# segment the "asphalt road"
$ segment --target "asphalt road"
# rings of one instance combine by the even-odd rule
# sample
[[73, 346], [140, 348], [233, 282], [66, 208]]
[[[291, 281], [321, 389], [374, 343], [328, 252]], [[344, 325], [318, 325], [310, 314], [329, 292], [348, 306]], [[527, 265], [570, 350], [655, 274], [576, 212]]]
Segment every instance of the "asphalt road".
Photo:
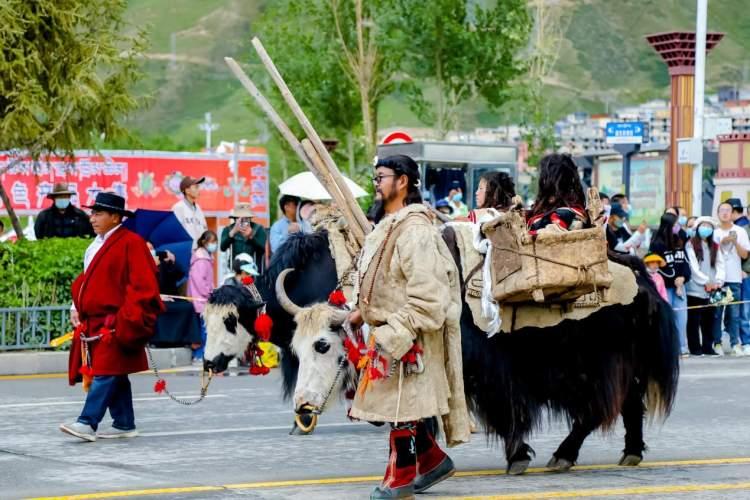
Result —
[[[0, 499], [45, 497], [102, 498], [129, 497], [163, 499], [243, 498], [294, 499], [366, 498], [384, 471], [387, 449], [386, 430], [347, 421], [341, 408], [324, 415], [312, 436], [288, 436], [292, 419], [291, 405], [281, 400], [277, 371], [266, 377], [232, 376], [215, 379], [206, 400], [193, 408], [180, 406], [152, 392], [153, 378], [147, 375], [132, 376], [139, 438], [86, 443], [61, 433], [57, 425], [76, 418], [84, 397], [80, 387], [69, 388], [64, 378], [0, 378]], [[531, 444], [538, 453], [531, 472], [523, 477], [504, 476], [505, 461], [499, 446], [478, 433], [470, 444], [450, 450], [460, 473], [420, 498], [466, 497], [479, 498], [552, 498], [569, 497], [644, 498], [750, 498], [750, 358], [700, 359], [685, 360], [676, 409], [666, 423], [648, 426], [646, 436], [649, 447], [645, 462], [638, 468], [615, 467], [623, 445], [621, 427], [608, 435], [592, 435], [583, 447], [578, 467], [568, 474], [545, 473], [543, 467], [567, 431], [563, 425], [552, 423], [532, 438]], [[170, 389], [186, 396], [196, 395], [200, 382], [194, 371], [167, 375]]]

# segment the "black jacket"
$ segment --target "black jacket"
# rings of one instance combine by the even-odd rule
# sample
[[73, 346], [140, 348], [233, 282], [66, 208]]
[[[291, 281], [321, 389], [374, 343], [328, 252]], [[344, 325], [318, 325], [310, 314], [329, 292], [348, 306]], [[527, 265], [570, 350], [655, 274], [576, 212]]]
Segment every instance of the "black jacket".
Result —
[[35, 225], [35, 234], [37, 239], [41, 239], [57, 237], [61, 238], [80, 237], [94, 237], [95, 235], [87, 214], [73, 205], [69, 205], [62, 213], [53, 205], [39, 213]]
[[691, 277], [691, 272], [689, 263], [687, 259], [686, 251], [682, 248], [676, 248], [672, 250], [668, 249], [665, 245], [659, 242], [652, 242], [649, 251], [658, 254], [665, 260], [667, 265], [659, 270], [663, 277], [667, 288], [675, 288], [675, 279], [678, 277], [683, 277], [686, 285]]

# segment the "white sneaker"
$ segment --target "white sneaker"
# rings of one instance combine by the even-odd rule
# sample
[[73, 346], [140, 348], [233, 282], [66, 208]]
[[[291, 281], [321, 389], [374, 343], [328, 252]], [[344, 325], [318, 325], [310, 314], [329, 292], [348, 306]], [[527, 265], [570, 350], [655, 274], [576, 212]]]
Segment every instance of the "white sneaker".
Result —
[[715, 353], [719, 356], [724, 356], [724, 352], [722, 344], [718, 343], [714, 345], [714, 349]]
[[736, 344], [736, 345], [732, 347], [731, 355], [737, 357], [743, 357], [744, 355], [743, 349], [741, 345], [740, 344]]
[[139, 435], [137, 429], [123, 430], [110, 426], [106, 428], [98, 431], [97, 430], [96, 437], [104, 439], [131, 438]]
[[747, 344], [743, 345], [743, 352], [744, 356], [750, 356], [750, 344]]
[[95, 432], [91, 426], [79, 422], [75, 422], [71, 424], [61, 424], [59, 428], [63, 432], [87, 441], [93, 442], [96, 441], [97, 437]]

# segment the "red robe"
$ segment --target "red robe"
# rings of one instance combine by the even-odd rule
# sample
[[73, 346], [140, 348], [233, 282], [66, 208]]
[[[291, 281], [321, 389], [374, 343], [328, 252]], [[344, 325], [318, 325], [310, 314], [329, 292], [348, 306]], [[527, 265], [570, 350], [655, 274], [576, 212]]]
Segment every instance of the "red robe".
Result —
[[[97, 335], [104, 326], [114, 329], [102, 339], [89, 343], [93, 375], [122, 375], [147, 370], [148, 366], [144, 346], [153, 334], [157, 315], [165, 309], [160, 298], [156, 266], [144, 240], [136, 234], [123, 227], [111, 234], [94, 258], [86, 272], [79, 275], [72, 285], [72, 297], [81, 321], [85, 328], [87, 337]], [[73, 385], [82, 378], [79, 372], [82, 364], [81, 343], [77, 332], [72, 343], [69, 361], [69, 383]]]

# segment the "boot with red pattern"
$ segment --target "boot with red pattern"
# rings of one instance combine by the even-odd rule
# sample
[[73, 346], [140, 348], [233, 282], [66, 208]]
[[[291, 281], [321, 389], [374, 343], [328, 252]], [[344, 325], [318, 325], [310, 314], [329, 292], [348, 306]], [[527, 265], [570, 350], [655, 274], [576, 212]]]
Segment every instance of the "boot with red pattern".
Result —
[[416, 493], [420, 493], [425, 491], [436, 484], [452, 476], [455, 472], [455, 467], [451, 459], [438, 445], [433, 434], [425, 421], [419, 421], [416, 430], [417, 474], [414, 485]]
[[388, 465], [381, 485], [371, 492], [370, 500], [402, 499], [414, 499], [414, 482], [416, 475], [416, 462], [415, 429], [413, 425], [394, 427], [390, 433], [390, 452]]

